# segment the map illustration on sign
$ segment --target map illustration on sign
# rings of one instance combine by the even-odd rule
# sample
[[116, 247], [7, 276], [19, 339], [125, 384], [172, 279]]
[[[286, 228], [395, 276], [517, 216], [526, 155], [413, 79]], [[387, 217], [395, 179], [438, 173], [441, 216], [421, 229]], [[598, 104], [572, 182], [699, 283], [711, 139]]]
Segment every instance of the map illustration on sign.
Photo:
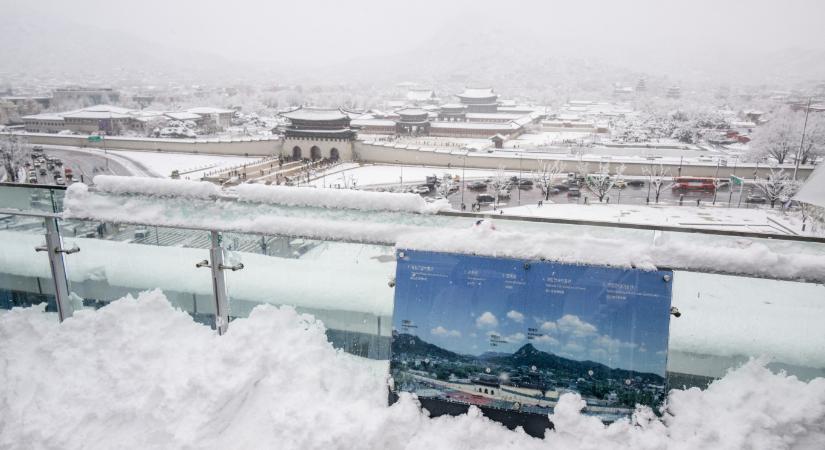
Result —
[[633, 413], [636, 403], [656, 407], [664, 399], [672, 280], [671, 271], [650, 271], [429, 252], [399, 250], [397, 266], [391, 368], [395, 391], [415, 392], [419, 397], [524, 413], [551, 414], [561, 394], [578, 392], [588, 404], [584, 412], [609, 422]]

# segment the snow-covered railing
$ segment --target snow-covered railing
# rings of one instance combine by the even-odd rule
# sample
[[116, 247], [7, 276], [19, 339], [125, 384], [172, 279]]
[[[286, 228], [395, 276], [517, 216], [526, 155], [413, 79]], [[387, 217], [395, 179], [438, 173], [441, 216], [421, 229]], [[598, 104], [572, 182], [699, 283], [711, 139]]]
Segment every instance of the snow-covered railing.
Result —
[[[105, 175], [97, 175], [93, 181], [96, 189], [100, 192], [115, 194], [138, 194], [164, 197], [209, 198], [214, 198], [221, 194], [220, 188], [214, 184], [206, 182], [145, 177], [129, 177]], [[83, 190], [86, 186], [81, 183], [75, 183], [68, 189], [77, 192]]]
[[250, 184], [241, 184], [234, 189], [240, 201], [249, 202], [270, 203], [289, 206], [306, 207], [339, 208], [352, 209], [364, 211], [391, 211], [423, 214], [436, 212], [442, 209], [448, 209], [449, 205], [445, 200], [429, 204], [419, 194], [363, 191], [342, 189], [319, 189], [306, 187], [273, 186]]
[[[814, 242], [782, 242], [778, 240], [731, 236], [725, 232], [701, 230], [714, 238], [699, 238], [694, 234], [679, 232], [656, 232], [659, 227], [634, 227], [651, 230], [650, 234], [633, 232], [619, 233], [608, 224], [579, 228], [574, 231], [557, 227], [551, 223], [539, 224], [509, 220], [498, 222], [495, 230], [490, 220], [473, 226], [480, 217], [463, 214], [456, 218], [422, 214], [428, 206], [419, 196], [339, 190], [245, 185], [233, 197], [225, 195], [215, 201], [216, 191], [200, 188], [196, 181], [191, 189], [183, 181], [169, 181], [170, 185], [181, 183], [181, 198], [134, 194], [138, 189], [117, 189], [109, 187], [102, 192], [93, 191], [80, 184], [73, 185], [67, 192], [63, 217], [119, 223], [289, 236], [323, 240], [393, 245], [398, 247], [505, 257], [549, 260], [562, 262], [652, 269], [663, 268], [798, 281], [825, 282], [825, 244]], [[131, 195], [112, 195], [112, 192], [126, 192]], [[306, 210], [301, 207], [318, 207], [322, 210]], [[787, 240], [802, 240], [797, 237], [783, 237]], [[162, 196], [172, 191], [160, 190]]]

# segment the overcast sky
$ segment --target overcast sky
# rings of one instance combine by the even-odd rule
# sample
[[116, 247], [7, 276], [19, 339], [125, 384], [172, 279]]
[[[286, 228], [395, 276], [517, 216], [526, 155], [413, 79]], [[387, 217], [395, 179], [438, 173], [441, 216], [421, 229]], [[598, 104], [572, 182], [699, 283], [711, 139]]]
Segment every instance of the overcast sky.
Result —
[[466, 36], [481, 35], [492, 26], [505, 31], [539, 37], [560, 52], [601, 54], [607, 57], [637, 59], [672, 53], [698, 57], [735, 52], [754, 54], [775, 52], [789, 48], [822, 49], [825, 45], [825, 1], [821, 0], [686, 0], [677, 2], [664, 0], [584, 1], [464, 0], [352, 0], [249, 1], [245, 0], [145, 0], [129, 2], [106, 0], [58, 0], [18, 1], [0, 0], [4, 14], [11, 14], [22, 20], [38, 20], [48, 16], [114, 30], [168, 46], [211, 53], [235, 60], [261, 63], [302, 64], [343, 62], [354, 57], [385, 55], [414, 49], [456, 29]]

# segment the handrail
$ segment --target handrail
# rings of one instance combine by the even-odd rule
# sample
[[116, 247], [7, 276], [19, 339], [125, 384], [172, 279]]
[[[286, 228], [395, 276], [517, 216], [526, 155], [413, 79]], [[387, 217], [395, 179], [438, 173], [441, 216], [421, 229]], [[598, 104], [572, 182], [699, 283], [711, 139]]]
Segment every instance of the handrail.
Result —
[[508, 215], [498, 215], [487, 212], [479, 213], [448, 211], [443, 211], [436, 214], [441, 216], [471, 218], [477, 218], [542, 223], [548, 223], [591, 226], [611, 228], [633, 229], [655, 231], [702, 234], [765, 239], [804, 242], [821, 243], [825, 244], [825, 237], [792, 235], [741, 231], [723, 230], [704, 228], [691, 228], [663, 225], [656, 225], [622, 222], [596, 221], [590, 220], [554, 218]]
[[35, 184], [12, 182], [0, 182], [0, 187], [11, 187], [32, 188], [37, 189], [60, 190], [66, 190], [67, 186], [63, 185], [41, 184]]

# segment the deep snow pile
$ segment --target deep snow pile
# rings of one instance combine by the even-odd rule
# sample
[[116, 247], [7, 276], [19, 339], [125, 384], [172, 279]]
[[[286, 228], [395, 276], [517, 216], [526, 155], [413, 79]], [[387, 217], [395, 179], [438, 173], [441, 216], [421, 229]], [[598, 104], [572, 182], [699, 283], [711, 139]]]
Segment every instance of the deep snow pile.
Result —
[[0, 373], [3, 377], [0, 398], [0, 448], [303, 448], [345, 449], [560, 448], [717, 448], [817, 448], [825, 439], [825, 378], [807, 383], [766, 370], [759, 362], [751, 362], [703, 390], [672, 391], [664, 419], [656, 419], [649, 410], [639, 409], [633, 421], [621, 421], [608, 427], [579, 413], [583, 403], [577, 395], [564, 395], [551, 419], [558, 428], [543, 441], [509, 430], [480, 416], [475, 409], [463, 416], [428, 419], [409, 395], [392, 407], [386, 407], [386, 366], [338, 352], [327, 343], [320, 323], [289, 308], [258, 307], [249, 318], [233, 321], [228, 334], [220, 337], [170, 306], [159, 290], [125, 298], [97, 311], [81, 311], [63, 324], [36, 308], [0, 312]]

